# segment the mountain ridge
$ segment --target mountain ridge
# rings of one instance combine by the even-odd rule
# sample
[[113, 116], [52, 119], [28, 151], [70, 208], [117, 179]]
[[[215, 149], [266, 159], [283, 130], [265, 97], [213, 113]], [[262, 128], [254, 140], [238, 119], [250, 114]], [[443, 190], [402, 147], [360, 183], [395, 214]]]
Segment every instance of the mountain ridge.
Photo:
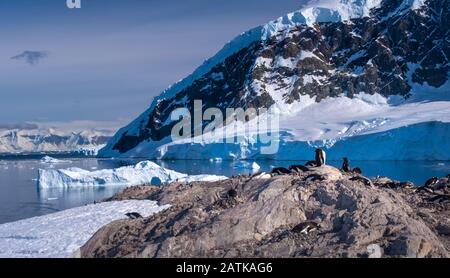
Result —
[[[323, 9], [308, 7], [246, 32], [228, 44], [212, 58], [208, 60], [191, 75], [165, 90], [140, 117], [118, 132], [105, 148], [99, 154], [103, 156], [125, 156], [142, 144], [161, 142], [161, 146], [165, 144], [174, 124], [169, 118], [171, 111], [184, 106], [192, 111], [194, 99], [202, 99], [205, 107], [217, 107], [223, 111], [229, 107], [256, 108], [276, 106], [285, 113], [294, 106], [302, 107], [331, 98], [372, 98], [385, 98], [386, 105], [399, 104], [430, 99], [434, 96], [423, 91], [439, 90], [445, 99], [449, 101], [448, 60], [446, 53], [450, 53], [449, 34], [449, 0], [411, 1], [407, 0], [359, 1], [342, 1], [340, 7], [360, 3], [371, 7], [369, 17], [359, 17], [351, 18], [349, 14], [335, 18], [320, 17]], [[310, 11], [316, 10], [316, 23], [308, 24], [301, 11]], [[427, 121], [447, 121], [447, 119], [437, 119], [431, 116]], [[365, 16], [367, 11], [358, 14]]]

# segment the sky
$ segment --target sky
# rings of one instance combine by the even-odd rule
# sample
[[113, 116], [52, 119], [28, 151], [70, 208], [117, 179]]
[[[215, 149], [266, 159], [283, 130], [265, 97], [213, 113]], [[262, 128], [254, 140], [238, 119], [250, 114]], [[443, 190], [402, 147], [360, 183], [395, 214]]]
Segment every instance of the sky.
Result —
[[206, 59], [214, 55], [227, 42], [242, 32], [267, 22], [301, 7], [303, 0], [90, 0], [81, 0], [82, 9], [67, 9], [66, 0], [0, 0], [0, 125], [12, 125], [25, 122], [56, 122], [89, 121], [126, 123], [142, 113], [150, 104], [154, 96], [158, 95], [171, 84], [188, 75]]

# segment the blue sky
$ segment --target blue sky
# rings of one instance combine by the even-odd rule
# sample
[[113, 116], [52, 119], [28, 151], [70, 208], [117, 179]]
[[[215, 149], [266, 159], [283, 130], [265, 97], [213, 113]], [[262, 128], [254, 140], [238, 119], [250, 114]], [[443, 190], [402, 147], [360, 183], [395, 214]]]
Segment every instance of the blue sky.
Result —
[[166, 87], [189, 74], [207, 58], [213, 55], [228, 41], [239, 33], [300, 8], [302, 0], [167, 0], [163, 1], [139, 0], [82, 0], [82, 9], [72, 10], [67, 9], [65, 0], [0, 0], [0, 124], [9, 124], [28, 121], [43, 122], [86, 120], [95, 121], [126, 121], [131, 120], [146, 109], [154, 96], [159, 94]]

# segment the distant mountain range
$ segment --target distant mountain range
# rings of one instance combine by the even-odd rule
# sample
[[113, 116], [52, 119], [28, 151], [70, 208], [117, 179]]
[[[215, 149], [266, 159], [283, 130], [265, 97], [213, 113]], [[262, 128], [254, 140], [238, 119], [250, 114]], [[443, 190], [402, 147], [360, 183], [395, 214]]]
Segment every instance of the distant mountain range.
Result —
[[[450, 138], [450, 105], [449, 66], [450, 46], [450, 0], [356, 0], [312, 1], [300, 10], [241, 34], [186, 78], [170, 87], [154, 100], [151, 106], [139, 118], [120, 130], [101, 152], [101, 156], [168, 158], [212, 158], [237, 159], [241, 158], [308, 159], [312, 149], [318, 146], [326, 148], [335, 159], [350, 153], [363, 159], [450, 159], [450, 145], [443, 138]], [[193, 112], [194, 99], [201, 99], [205, 108], [216, 107], [222, 110], [229, 108], [269, 107], [277, 109], [281, 115], [280, 152], [268, 157], [258, 153], [258, 144], [251, 135], [241, 144], [199, 144], [172, 142], [169, 134], [177, 122], [170, 119], [171, 111], [184, 106]], [[371, 142], [376, 143], [373, 148], [363, 145]]]
[[88, 130], [79, 132], [71, 132], [53, 129], [29, 129], [31, 128], [21, 129], [15, 128], [13, 129], [0, 129], [0, 154], [18, 154], [47, 153], [74, 152], [83, 155], [96, 155], [98, 150], [106, 144], [111, 137], [111, 131]]

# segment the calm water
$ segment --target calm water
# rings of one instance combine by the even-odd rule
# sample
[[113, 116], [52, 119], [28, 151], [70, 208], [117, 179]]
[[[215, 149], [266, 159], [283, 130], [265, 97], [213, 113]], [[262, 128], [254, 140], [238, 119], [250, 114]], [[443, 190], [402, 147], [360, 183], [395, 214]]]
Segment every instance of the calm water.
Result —
[[[39, 156], [32, 159], [0, 159], [0, 223], [4, 223], [22, 219], [46, 214], [91, 203], [111, 196], [124, 187], [117, 187], [65, 189], [38, 190], [36, 182], [38, 169], [78, 167], [86, 170], [109, 169], [132, 164], [139, 162], [135, 160], [121, 160], [86, 158], [63, 158], [71, 162], [51, 165], [40, 163]], [[366, 176], [372, 177], [378, 175], [388, 176], [395, 179], [404, 181], [408, 180], [418, 184], [422, 184], [431, 176], [444, 176], [450, 173], [450, 162], [419, 162], [415, 161], [395, 162], [360, 161], [352, 163], [352, 167], [360, 166]], [[191, 174], [215, 174], [229, 176], [251, 172], [251, 170], [235, 168], [233, 162], [226, 161], [220, 162], [199, 161], [194, 160], [190, 161], [157, 161], [161, 166], [181, 172]], [[268, 171], [275, 166], [282, 166], [286, 167], [292, 164], [298, 164], [303, 163], [298, 161], [257, 161], [263, 171]], [[340, 162], [332, 161], [328, 163], [335, 166], [340, 166]]]

